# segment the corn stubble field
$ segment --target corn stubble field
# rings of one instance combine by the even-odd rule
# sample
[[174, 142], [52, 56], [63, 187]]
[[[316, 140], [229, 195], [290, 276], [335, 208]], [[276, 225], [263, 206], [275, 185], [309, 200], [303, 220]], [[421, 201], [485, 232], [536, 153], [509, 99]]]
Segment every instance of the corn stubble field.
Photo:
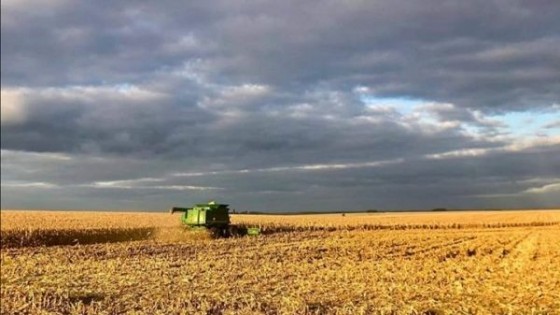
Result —
[[263, 236], [222, 239], [210, 239], [206, 234], [188, 232], [179, 226], [179, 218], [170, 214], [1, 211], [1, 314], [560, 314], [560, 210], [544, 211], [519, 211], [337, 215], [272, 216], [233, 215], [234, 223], [262, 227]]

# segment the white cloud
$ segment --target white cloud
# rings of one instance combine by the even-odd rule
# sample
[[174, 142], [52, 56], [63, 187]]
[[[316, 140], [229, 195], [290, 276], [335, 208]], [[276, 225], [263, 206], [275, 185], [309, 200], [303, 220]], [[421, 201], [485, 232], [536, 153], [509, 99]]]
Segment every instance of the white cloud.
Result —
[[126, 83], [111, 85], [90, 85], [86, 86], [78, 85], [59, 87], [37, 88], [2, 88], [2, 121], [4, 121], [4, 114], [6, 113], [10, 120], [25, 118], [23, 117], [25, 105], [37, 101], [44, 101], [51, 100], [55, 102], [66, 101], [95, 103], [97, 105], [102, 105], [108, 102], [119, 104], [135, 104], [138, 102], [154, 102], [162, 99], [166, 96], [159, 92], [153, 91], [134, 85]]
[[434, 154], [425, 155], [424, 157], [428, 159], [444, 159], [448, 158], [471, 157], [476, 157], [498, 152], [517, 152], [526, 150], [537, 147], [555, 146], [560, 144], [560, 136], [555, 137], [542, 138], [518, 139], [513, 141], [509, 144], [504, 146], [492, 148], [483, 148], [463, 149]]
[[161, 182], [162, 180], [163, 179], [153, 178], [140, 178], [138, 179], [121, 180], [109, 181], [102, 181], [94, 182], [91, 186], [91, 187], [102, 188], [131, 188], [137, 186], [137, 184], [141, 183], [150, 182]]
[[0, 95], [1, 95], [0, 103], [1, 113], [1, 125], [13, 125], [21, 123], [25, 121], [26, 117], [26, 112], [24, 98], [23, 93], [20, 89], [2, 88]]
[[157, 186], [145, 187], [148, 188], [154, 189], [171, 190], [178, 190], [182, 191], [195, 190], [201, 191], [210, 190], [219, 190], [224, 189], [220, 187], [206, 186], [185, 185], [163, 185], [161, 186]]
[[444, 159], [449, 158], [468, 157], [472, 157], [481, 156], [493, 151], [497, 150], [495, 149], [476, 148], [478, 149], [464, 149], [451, 151], [442, 153], [426, 155], [425, 158], [430, 159]]
[[350, 163], [315, 164], [314, 164], [280, 167], [263, 168], [253, 169], [229, 170], [218, 171], [198, 172], [181, 173], [181, 172], [173, 174], [173, 176], [184, 177], [194, 177], [203, 176], [220, 175], [239, 174], [262, 173], [287, 172], [294, 171], [318, 171], [341, 170], [360, 168], [378, 167], [392, 164], [396, 164], [404, 162], [404, 159], [398, 158], [397, 159], [377, 161]]
[[50, 88], [39, 90], [37, 91], [39, 96], [55, 98], [63, 98], [71, 100], [89, 101], [104, 104], [103, 100], [127, 101], [138, 102], [144, 101], [149, 102], [158, 100], [164, 97], [162, 93], [152, 91], [133, 85], [126, 83], [121, 84], [104, 86], [72, 86], [60, 88]]
[[7, 188], [29, 188], [34, 189], [32, 188], [47, 189], [56, 188], [60, 186], [51, 183], [43, 182], [5, 182], [7, 183], [2, 183], [2, 187]]
[[266, 85], [252, 84], [241, 84], [243, 85], [231, 86], [215, 87], [217, 90], [217, 95], [203, 98], [199, 106], [206, 109], [230, 110], [234, 110], [240, 107], [246, 107], [255, 101], [267, 95], [271, 92], [271, 87]]
[[64, 0], [54, 0], [50, 1], [32, 0], [2, 0], [1, 3], [2, 9], [9, 8], [18, 8], [22, 10], [39, 7], [48, 7], [55, 8], [63, 5], [68, 3], [70, 1]]
[[0, 154], [3, 162], [10, 161], [18, 161], [27, 160], [40, 161], [42, 162], [46, 160], [57, 161], [65, 161], [72, 160], [72, 157], [70, 155], [61, 153], [47, 153], [31, 152], [23, 151], [9, 150], [1, 149]]
[[523, 151], [527, 149], [532, 147], [547, 146], [553, 146], [560, 145], [560, 135], [554, 136], [539, 138], [517, 139], [505, 148], [507, 149], [505, 150], [514, 152], [517, 151]]
[[530, 188], [524, 191], [524, 193], [537, 194], [541, 194], [557, 192], [560, 193], [560, 181], [559, 183], [555, 183], [546, 185], [543, 186]]
[[94, 188], [117, 189], [145, 189], [168, 190], [197, 190], [201, 191], [208, 190], [218, 190], [223, 188], [217, 187], [208, 186], [188, 185], [179, 185], [175, 184], [167, 185], [144, 185], [144, 183], [152, 183], [156, 182], [160, 183], [166, 180], [163, 178], [140, 178], [138, 179], [123, 180], [109, 181], [99, 181], [92, 184], [87, 184], [82, 186]]

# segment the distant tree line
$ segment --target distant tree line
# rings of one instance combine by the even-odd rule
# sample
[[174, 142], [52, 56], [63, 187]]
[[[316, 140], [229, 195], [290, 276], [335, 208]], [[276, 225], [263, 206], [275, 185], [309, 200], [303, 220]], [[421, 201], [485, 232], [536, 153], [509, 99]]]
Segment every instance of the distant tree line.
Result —
[[448, 209], [446, 208], [436, 208], [432, 209], [432, 211], [448, 211]]

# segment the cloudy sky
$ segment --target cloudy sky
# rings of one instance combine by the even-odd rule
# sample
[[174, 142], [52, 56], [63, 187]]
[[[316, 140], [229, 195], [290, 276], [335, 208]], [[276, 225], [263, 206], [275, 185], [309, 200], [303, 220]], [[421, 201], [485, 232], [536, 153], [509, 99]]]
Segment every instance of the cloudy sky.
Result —
[[407, 1], [391, 0], [363, 1], [138, 1], [2, 0], [1, 9], [1, 208], [48, 209], [137, 209], [156, 210], [215, 199], [241, 210], [320, 210], [543, 207], [560, 206], [560, 3], [556, 0]]

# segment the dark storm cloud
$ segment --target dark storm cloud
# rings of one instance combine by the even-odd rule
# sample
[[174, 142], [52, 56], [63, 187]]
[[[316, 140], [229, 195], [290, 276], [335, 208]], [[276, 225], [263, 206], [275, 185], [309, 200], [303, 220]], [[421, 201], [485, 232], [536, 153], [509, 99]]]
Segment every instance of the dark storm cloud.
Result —
[[124, 90], [105, 88], [77, 88], [58, 90], [48, 89], [38, 93], [23, 91], [15, 92], [22, 100], [24, 121], [12, 125], [2, 126], [2, 146], [7, 149], [24, 151], [53, 152], [122, 156], [141, 158], [162, 158], [187, 160], [194, 166], [210, 161], [237, 168], [314, 163], [352, 162], [366, 160], [380, 160], [408, 155], [413, 156], [470, 148], [482, 148], [503, 145], [504, 141], [476, 139], [462, 133], [458, 126], [440, 127], [389, 115], [382, 111], [368, 110], [351, 95], [326, 91], [315, 92], [299, 97], [281, 97], [261, 86], [248, 85], [237, 87], [220, 87], [218, 92], [211, 90], [205, 91], [210, 96], [196, 102], [186, 99], [184, 103], [169, 96], [129, 87]]
[[[558, 179], [556, 153], [559, 143], [552, 120], [538, 126], [551, 137], [521, 139], [509, 129], [508, 121], [494, 116], [514, 112], [558, 114], [560, 95], [560, 6], [557, 1], [427, 1], [412, 3], [407, 1], [343, 2], [331, 1], [281, 2], [205, 1], [143, 3], [123, 2], [26, 1], [2, 1], [2, 129], [2, 207], [27, 205], [34, 207], [48, 201], [49, 194], [61, 201], [52, 207], [79, 207], [82, 201], [94, 207], [155, 208], [181, 195], [201, 199], [217, 196], [268, 208], [337, 208], [353, 200], [362, 207], [377, 199], [382, 207], [428, 207], [436, 203], [479, 206], [514, 193], [519, 204], [551, 204]], [[418, 101], [421, 105], [403, 110], [400, 106], [370, 106], [367, 99], [386, 98]], [[326, 200], [319, 206], [307, 200], [305, 194]], [[536, 149], [540, 140], [549, 141], [544, 152]], [[540, 203], [533, 197], [547, 195]]]
[[[151, 209], [164, 209], [181, 200], [217, 198], [251, 210], [268, 209], [283, 210], [298, 209], [315, 210], [417, 208], [428, 208], [437, 206], [471, 208], [552, 206], [559, 202], [558, 185], [560, 178], [555, 170], [560, 167], [560, 145], [552, 143], [544, 143], [526, 148], [521, 152], [515, 147], [489, 149], [476, 155], [463, 154], [450, 158], [435, 156], [423, 156], [392, 160], [376, 164], [357, 163], [316, 165], [194, 173], [173, 173], [182, 166], [176, 165], [163, 165], [158, 161], [147, 161], [143, 162], [118, 159], [109, 160], [86, 158], [66, 159], [60, 156], [42, 157], [51, 163], [49, 167], [33, 170], [35, 156], [4, 153], [3, 160], [8, 161], [3, 166], [3, 194], [14, 192], [10, 199], [15, 200], [18, 192], [17, 184], [10, 176], [14, 170], [10, 165], [14, 158], [20, 160], [19, 164], [29, 170], [31, 174], [15, 176], [21, 180], [46, 179], [51, 183], [33, 183], [27, 188], [42, 196], [50, 194], [54, 196], [66, 195], [76, 200], [62, 203], [64, 207], [79, 208], [82, 201], [87, 199], [89, 207], [107, 207], [114, 200], [113, 207], [130, 207], [136, 200], [136, 207]], [[148, 177], [138, 178], [130, 170], [143, 169], [148, 169], [141, 174]]]
[[370, 86], [375, 94], [407, 96], [499, 110], [504, 107], [521, 109], [534, 106], [546, 106], [559, 99], [560, 81], [560, 39], [558, 34], [560, 6], [556, 1], [434, 1], [418, 3], [402, 1], [377, 2], [266, 2], [250, 3], [234, 1], [149, 4], [84, 2], [69, 4], [63, 1], [34, 4], [33, 11], [25, 6], [25, 2], [7, 2], [2, 8], [2, 85], [39, 85], [96, 84], [104, 82], [136, 82], [146, 80], [156, 72], [174, 68], [192, 60], [204, 60], [208, 72], [215, 80], [257, 82], [304, 90], [318, 83], [332, 83], [337, 88], [350, 88], [355, 85]]

